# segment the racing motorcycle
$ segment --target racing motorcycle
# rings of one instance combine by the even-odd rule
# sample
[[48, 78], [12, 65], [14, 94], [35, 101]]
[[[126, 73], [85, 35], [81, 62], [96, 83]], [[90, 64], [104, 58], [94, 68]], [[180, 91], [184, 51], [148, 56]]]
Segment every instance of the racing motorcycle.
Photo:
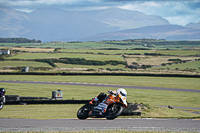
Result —
[[[122, 113], [124, 108], [126, 108], [126, 104], [124, 103], [127, 102], [121, 99], [123, 98], [120, 98], [116, 99], [114, 95], [110, 94], [107, 96], [105, 93], [104, 96], [101, 98], [98, 97], [99, 100], [96, 104], [94, 101], [95, 98], [94, 98], [88, 103], [82, 106], [77, 112], [77, 118], [83, 120], [89, 118], [87, 117], [96, 118], [106, 118], [108, 120], [112, 120], [116, 118]], [[102, 107], [103, 109], [106, 105], [106, 110], [103, 111], [106, 113], [102, 113]]]

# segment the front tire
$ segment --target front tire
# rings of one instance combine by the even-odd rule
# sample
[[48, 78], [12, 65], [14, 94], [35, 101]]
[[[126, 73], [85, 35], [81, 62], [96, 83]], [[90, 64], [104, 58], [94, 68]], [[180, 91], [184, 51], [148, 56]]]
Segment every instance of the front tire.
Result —
[[0, 110], [2, 110], [4, 106], [4, 104], [0, 104]]
[[106, 119], [108, 120], [112, 120], [118, 117], [123, 111], [123, 105], [118, 103], [119, 104], [113, 104], [109, 106], [108, 107], [107, 111], [106, 112]]
[[77, 112], [77, 118], [83, 120], [88, 118], [89, 117], [88, 114], [92, 107], [91, 106], [93, 105], [87, 104], [86, 104], [80, 108]]

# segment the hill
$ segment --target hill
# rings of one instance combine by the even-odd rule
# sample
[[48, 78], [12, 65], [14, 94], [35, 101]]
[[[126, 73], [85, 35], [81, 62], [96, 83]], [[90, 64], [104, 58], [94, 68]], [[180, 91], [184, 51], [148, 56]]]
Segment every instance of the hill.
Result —
[[[149, 38], [176, 39], [182, 40], [183, 39], [187, 39], [191, 40], [195, 39], [199, 39], [199, 29], [171, 25], [167, 20], [159, 16], [147, 15], [140, 12], [126, 10], [115, 8], [93, 11], [68, 11], [54, 8], [50, 8], [38, 9], [30, 13], [26, 13], [15, 10], [8, 8], [0, 8], [0, 38], [11, 38], [16, 37], [33, 39], [40, 40], [44, 42], [57, 41], [94, 41], [110, 39], [132, 39]], [[164, 31], [170, 26], [171, 31]], [[175, 27], [178, 27], [173, 30], [171, 30]], [[161, 37], [160, 33], [164, 34]], [[154, 32], [151, 30], [155, 28]]]
[[198, 23], [190, 23], [185, 26], [189, 28], [200, 29], [200, 22]]
[[106, 33], [93, 36], [92, 37], [84, 38], [84, 40], [94, 40], [92, 41], [101, 40], [118, 40], [129, 39], [148, 38], [157, 39], [176, 40], [199, 40], [200, 38], [200, 30], [198, 29], [188, 28], [183, 26], [175, 25], [157, 25], [155, 26], [148, 26], [139, 28], [124, 30], [113, 32]]

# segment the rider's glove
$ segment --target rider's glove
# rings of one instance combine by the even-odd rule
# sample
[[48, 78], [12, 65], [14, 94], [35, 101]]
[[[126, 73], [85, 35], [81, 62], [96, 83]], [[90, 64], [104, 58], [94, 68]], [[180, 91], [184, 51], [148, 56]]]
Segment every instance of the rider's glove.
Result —
[[113, 93], [110, 89], [108, 92], [109, 94], [113, 94]]
[[113, 91], [109, 90], [108, 93], [110, 93], [112, 95], [116, 95], [116, 91]]
[[97, 96], [95, 96], [94, 101], [97, 102], [98, 100]]

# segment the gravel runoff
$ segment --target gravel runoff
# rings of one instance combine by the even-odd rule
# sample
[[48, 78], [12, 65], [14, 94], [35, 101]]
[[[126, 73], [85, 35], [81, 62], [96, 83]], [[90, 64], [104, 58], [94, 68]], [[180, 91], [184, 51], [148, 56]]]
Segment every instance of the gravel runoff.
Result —
[[45, 120], [23, 119], [10, 119], [0, 118], [0, 132], [6, 132], [4, 131], [13, 132], [25, 132], [32, 131], [39, 132], [44, 131], [42, 132], [50, 131], [48, 132], [63, 131], [82, 131], [95, 130], [99, 131], [106, 130], [117, 130], [136, 131], [160, 131], [187, 132], [200, 132], [200, 120], [184, 119], [135, 119], [137, 118], [131, 119], [117, 119], [113, 120], [97, 119], [93, 119], [81, 120], [75, 119]]

